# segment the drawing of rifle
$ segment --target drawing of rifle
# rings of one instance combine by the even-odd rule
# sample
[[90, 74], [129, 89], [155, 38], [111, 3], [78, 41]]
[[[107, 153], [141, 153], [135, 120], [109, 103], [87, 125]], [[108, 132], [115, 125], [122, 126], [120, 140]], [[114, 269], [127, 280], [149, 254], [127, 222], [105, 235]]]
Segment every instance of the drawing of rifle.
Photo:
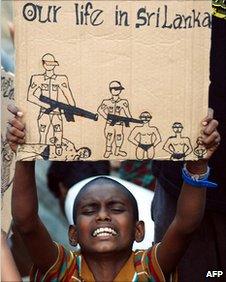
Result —
[[49, 108], [45, 110], [45, 114], [50, 114], [54, 109], [59, 108], [60, 111], [63, 110], [63, 112], [67, 121], [70, 122], [70, 121], [74, 122], [75, 121], [74, 116], [75, 115], [83, 117], [97, 121], [98, 119], [98, 114], [95, 114], [86, 110], [60, 102], [57, 101], [42, 95], [41, 95], [39, 99], [40, 101], [50, 105], [50, 108]]
[[127, 117], [115, 115], [113, 114], [108, 114], [107, 116], [107, 120], [110, 121], [110, 125], [113, 126], [117, 123], [120, 122], [124, 123], [126, 127], [129, 127], [130, 125], [130, 123], [134, 123], [143, 124], [143, 121], [141, 120]]

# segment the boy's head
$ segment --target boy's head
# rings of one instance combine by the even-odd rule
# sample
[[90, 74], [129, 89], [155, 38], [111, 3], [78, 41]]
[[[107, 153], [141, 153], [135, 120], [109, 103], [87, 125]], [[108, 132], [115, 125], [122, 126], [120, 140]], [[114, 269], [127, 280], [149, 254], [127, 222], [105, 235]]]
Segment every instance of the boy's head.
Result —
[[83, 253], [100, 253], [124, 251], [132, 250], [133, 241], [141, 242], [144, 237], [144, 223], [138, 220], [138, 209], [136, 200], [130, 192], [122, 185], [113, 179], [106, 177], [97, 177], [86, 184], [79, 192], [74, 203], [74, 212], [73, 210], [74, 225], [70, 226], [69, 233], [70, 242], [73, 244], [79, 243]]
[[63, 213], [65, 209], [65, 201], [68, 191], [72, 186], [81, 181], [89, 177], [105, 174], [110, 174], [110, 165], [109, 161], [99, 161], [95, 162], [89, 161], [64, 162], [52, 161], [48, 170], [47, 177], [48, 187], [51, 192], [59, 201], [60, 207]]

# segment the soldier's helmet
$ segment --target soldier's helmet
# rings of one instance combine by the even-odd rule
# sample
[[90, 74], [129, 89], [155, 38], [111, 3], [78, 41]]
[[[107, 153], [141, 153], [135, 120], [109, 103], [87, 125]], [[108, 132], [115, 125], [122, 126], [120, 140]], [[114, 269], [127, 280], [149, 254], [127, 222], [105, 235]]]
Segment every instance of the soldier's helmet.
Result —
[[44, 63], [48, 66], [57, 66], [59, 65], [58, 61], [56, 61], [54, 56], [52, 54], [48, 53], [47, 53], [43, 55], [42, 59], [43, 63]]
[[111, 91], [115, 91], [120, 93], [121, 91], [125, 89], [121, 84], [119, 81], [111, 81], [109, 85], [109, 89], [112, 94], [114, 93]]

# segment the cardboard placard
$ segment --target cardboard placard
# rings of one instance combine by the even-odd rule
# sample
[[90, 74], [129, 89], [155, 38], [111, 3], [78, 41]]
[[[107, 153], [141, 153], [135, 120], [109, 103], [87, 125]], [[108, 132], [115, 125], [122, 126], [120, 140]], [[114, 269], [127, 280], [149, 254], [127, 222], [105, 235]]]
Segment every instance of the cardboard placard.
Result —
[[8, 231], [10, 226], [11, 220], [11, 194], [12, 184], [15, 168], [15, 154], [11, 149], [6, 139], [6, 133], [7, 125], [10, 114], [7, 109], [7, 104], [15, 104], [14, 97], [14, 75], [1, 69], [1, 218], [2, 226], [3, 230]]
[[200, 144], [200, 123], [207, 113], [209, 74], [209, 58], [211, 15], [211, 3], [207, 1], [133, 1], [15, 1], [16, 51], [16, 88], [18, 93], [17, 104], [24, 113], [27, 131], [27, 143], [18, 150], [18, 158], [25, 160], [37, 159], [66, 160], [88, 159], [92, 160], [109, 159], [149, 159], [178, 160], [202, 158], [206, 152]]

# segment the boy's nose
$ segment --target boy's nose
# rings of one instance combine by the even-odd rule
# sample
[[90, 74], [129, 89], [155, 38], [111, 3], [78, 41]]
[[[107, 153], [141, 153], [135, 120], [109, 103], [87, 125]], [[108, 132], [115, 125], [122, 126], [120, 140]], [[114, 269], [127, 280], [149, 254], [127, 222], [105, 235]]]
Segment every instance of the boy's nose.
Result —
[[105, 209], [100, 209], [98, 213], [97, 214], [96, 220], [99, 221], [111, 221], [111, 218], [107, 210]]

